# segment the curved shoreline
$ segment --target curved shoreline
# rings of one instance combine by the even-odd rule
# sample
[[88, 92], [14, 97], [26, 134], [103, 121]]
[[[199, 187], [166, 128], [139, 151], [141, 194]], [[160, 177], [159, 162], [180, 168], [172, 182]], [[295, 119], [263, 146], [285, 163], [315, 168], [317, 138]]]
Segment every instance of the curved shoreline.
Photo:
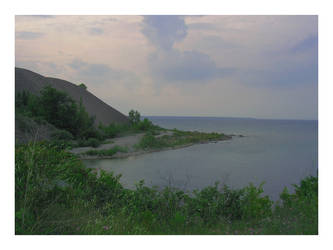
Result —
[[81, 160], [88, 160], [109, 159], [121, 159], [150, 153], [170, 150], [174, 150], [188, 147], [199, 144], [217, 143], [221, 141], [224, 141], [231, 140], [234, 135], [232, 135], [219, 140], [217, 140], [207, 141], [195, 143], [191, 143], [170, 147], [160, 148], [145, 150], [141, 150], [129, 152], [118, 152], [115, 154], [111, 156], [103, 156], [93, 155], [95, 156], [90, 155], [80, 154], [75, 154], [79, 156]]

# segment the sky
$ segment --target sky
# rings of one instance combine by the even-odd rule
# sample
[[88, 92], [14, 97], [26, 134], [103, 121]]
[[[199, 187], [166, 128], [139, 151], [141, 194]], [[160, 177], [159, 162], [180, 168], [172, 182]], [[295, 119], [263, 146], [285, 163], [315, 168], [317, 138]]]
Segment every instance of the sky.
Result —
[[301, 15], [295, 16], [237, 16], [233, 15], [217, 16], [213, 15], [189, 16], [61, 16], [36, 15], [32, 16], [16, 15], [15, 20], [15, 66], [28, 69], [43, 75], [67, 80], [76, 84], [84, 83], [92, 93], [113, 107], [126, 114], [132, 109], [138, 110], [142, 115], [240, 117], [276, 119], [318, 119], [318, 17]]

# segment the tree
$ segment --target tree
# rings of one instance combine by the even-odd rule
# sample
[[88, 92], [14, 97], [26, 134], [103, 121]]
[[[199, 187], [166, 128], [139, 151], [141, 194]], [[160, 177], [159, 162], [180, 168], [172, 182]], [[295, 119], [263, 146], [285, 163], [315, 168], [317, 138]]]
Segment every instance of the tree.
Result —
[[45, 120], [52, 124], [58, 128], [64, 129], [70, 132], [75, 135], [77, 133], [76, 128], [77, 106], [74, 100], [71, 98], [64, 92], [59, 91], [47, 85], [41, 92], [40, 99], [39, 98], [41, 116], [45, 118]]
[[86, 90], [87, 90], [87, 86], [83, 83], [82, 83], [77, 86], [84, 88]]
[[140, 113], [137, 111], [131, 110], [129, 113], [129, 119], [131, 124], [133, 125], [137, 125], [140, 121]]

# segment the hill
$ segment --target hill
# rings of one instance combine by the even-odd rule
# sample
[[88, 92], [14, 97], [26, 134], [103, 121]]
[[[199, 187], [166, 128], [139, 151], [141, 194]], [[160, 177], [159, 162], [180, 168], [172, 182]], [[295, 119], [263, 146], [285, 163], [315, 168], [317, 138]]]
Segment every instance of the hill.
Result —
[[70, 82], [60, 79], [55, 78], [45, 77], [32, 71], [21, 68], [15, 68], [15, 92], [24, 91], [28, 91], [35, 94], [39, 94], [40, 90], [42, 90], [45, 86], [49, 85], [54, 88], [60, 91], [64, 91], [77, 102], [79, 102], [81, 97], [84, 106], [89, 115], [95, 116], [95, 124], [103, 123], [104, 124], [117, 123], [121, 124], [129, 122], [128, 117], [123, 114], [107, 104], [95, 96], [84, 88], [76, 85]]

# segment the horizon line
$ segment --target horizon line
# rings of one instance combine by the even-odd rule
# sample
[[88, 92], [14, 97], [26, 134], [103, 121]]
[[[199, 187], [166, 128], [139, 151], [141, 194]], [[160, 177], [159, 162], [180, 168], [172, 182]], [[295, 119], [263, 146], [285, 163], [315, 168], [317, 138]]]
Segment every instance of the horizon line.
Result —
[[308, 119], [302, 118], [304, 119], [290, 118], [264, 118], [246, 117], [241, 117], [223, 116], [207, 116], [189, 115], [140, 115], [143, 117], [164, 117], [183, 118], [219, 118], [238, 119], [244, 119], [263, 120], [288, 120], [307, 121], [318, 121], [318, 117], [317, 119]]

